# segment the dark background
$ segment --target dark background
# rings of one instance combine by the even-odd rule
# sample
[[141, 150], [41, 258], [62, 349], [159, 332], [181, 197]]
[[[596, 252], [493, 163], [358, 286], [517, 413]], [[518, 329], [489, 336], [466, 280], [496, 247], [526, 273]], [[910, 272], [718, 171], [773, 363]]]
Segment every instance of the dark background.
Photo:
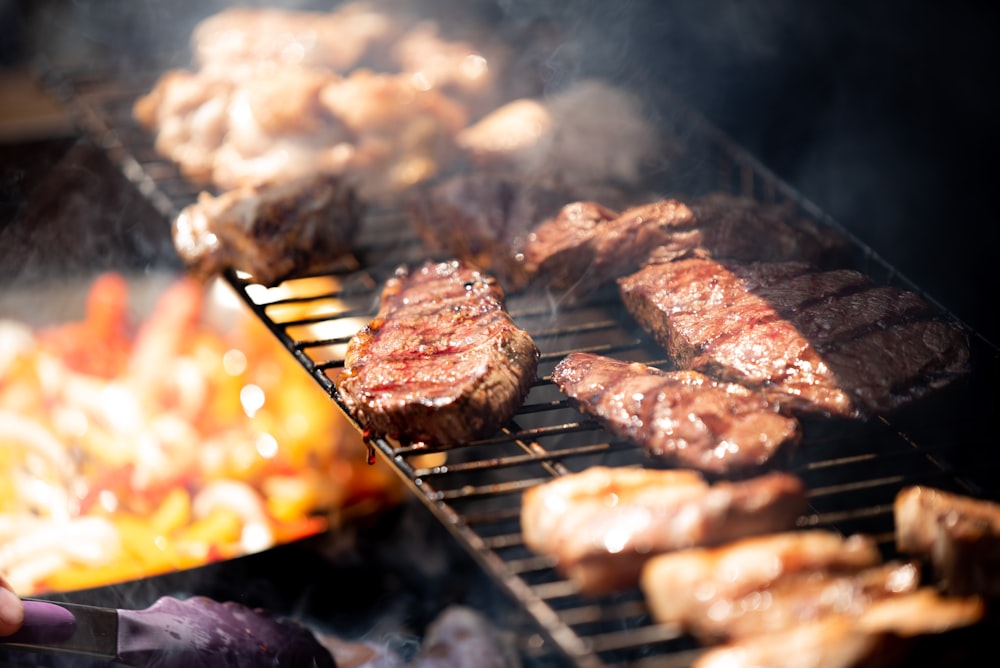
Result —
[[[547, 55], [552, 82], [578, 75], [580, 67], [639, 88], [668, 84], [785, 180], [839, 221], [931, 295], [992, 341], [1000, 341], [1000, 323], [991, 296], [998, 285], [994, 195], [1000, 137], [995, 89], [1000, 11], [986, 3], [958, 3], [767, 0], [664, 0], [596, 1], [483, 0], [483, 10], [508, 25], [545, 17], [575, 41], [575, 51], [560, 48]], [[134, 55], [184, 44], [195, 20], [217, 9], [221, 2], [161, 1], [76, 3], [66, 1], [21, 3], [0, 0], [0, 57], [6, 66], [35, 61], [39, 54], [64, 53], [74, 45], [99, 46], [121, 68], [140, 62]], [[22, 212], [37, 182], [38, 167], [63, 158], [72, 141], [0, 151], [0, 213], [9, 221]], [[124, 220], [118, 227], [127, 235], [131, 227]]]

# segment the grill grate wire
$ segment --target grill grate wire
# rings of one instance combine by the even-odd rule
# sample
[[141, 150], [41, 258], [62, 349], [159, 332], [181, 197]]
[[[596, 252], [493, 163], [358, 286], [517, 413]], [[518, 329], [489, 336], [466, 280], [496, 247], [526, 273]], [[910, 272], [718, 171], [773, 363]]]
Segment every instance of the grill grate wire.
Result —
[[[701, 650], [678, 628], [652, 623], [638, 590], [601, 598], [585, 598], [557, 572], [551, 559], [531, 553], [524, 544], [519, 525], [520, 498], [525, 489], [591, 465], [652, 466], [642, 449], [612, 437], [568, 402], [549, 380], [552, 367], [570, 351], [588, 351], [668, 367], [663, 351], [637, 329], [612, 292], [602, 291], [580, 304], [559, 304], [553, 296], [509, 295], [508, 311], [532, 335], [542, 352], [538, 377], [518, 414], [498, 434], [443, 451], [371, 438], [370, 444], [527, 616], [530, 631], [522, 640], [527, 664], [581, 666], [689, 666]], [[876, 537], [888, 556], [893, 554], [892, 501], [897, 491], [908, 484], [929, 484], [981, 496], [988, 492], [949, 463], [949, 445], [936, 438], [915, 438], [907, 428], [883, 417], [861, 424], [806, 424], [804, 443], [785, 468], [803, 477], [809, 488], [809, 511], [797, 522], [801, 528], [826, 527], [843, 533], [866, 532]], [[355, 331], [374, 314], [382, 282], [400, 263], [419, 261], [429, 256], [397, 211], [375, 211], [366, 218], [354, 258], [320, 276], [289, 280], [274, 289], [253, 285], [231, 271], [224, 277], [242, 300], [341, 409], [333, 380], [343, 365], [343, 350]], [[131, 119], [131, 102], [148, 88], [146, 81], [85, 86], [65, 92], [82, 125], [167, 220], [195, 198], [201, 188], [186, 181], [173, 165], [156, 155], [151, 137]], [[700, 157], [692, 189], [723, 189], [769, 201], [793, 200], [804, 214], [821, 223], [841, 227], [703, 119], [687, 110], [682, 115], [689, 152]], [[903, 285], [936, 303], [853, 236], [846, 233], [854, 246], [857, 266], [878, 281]], [[996, 367], [996, 347], [970, 331], [992, 368]]]

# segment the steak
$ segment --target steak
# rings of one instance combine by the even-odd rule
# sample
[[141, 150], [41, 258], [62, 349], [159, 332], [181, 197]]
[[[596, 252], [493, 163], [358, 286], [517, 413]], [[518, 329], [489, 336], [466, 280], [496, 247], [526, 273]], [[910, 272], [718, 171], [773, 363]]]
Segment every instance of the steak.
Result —
[[642, 565], [655, 554], [696, 546], [713, 545], [747, 536], [790, 529], [806, 507], [805, 487], [797, 477], [784, 473], [771, 473], [739, 482], [706, 483], [697, 472], [683, 469], [663, 470], [593, 466], [579, 473], [565, 475], [526, 491], [521, 508], [521, 525], [526, 545], [535, 552], [554, 557], [558, 567], [587, 594], [608, 593], [637, 585]]
[[531, 337], [516, 325], [504, 308], [505, 295], [493, 277], [455, 261], [426, 263], [413, 270], [402, 268], [386, 282], [377, 316], [350, 340], [345, 356], [344, 368], [335, 381], [338, 394], [352, 415], [370, 436], [387, 436], [404, 443], [422, 442], [432, 446], [451, 446], [491, 434], [518, 410], [536, 377], [539, 352]]
[[227, 269], [235, 269], [249, 274], [255, 282], [269, 286], [275, 285], [288, 278], [307, 274], [324, 267], [350, 251], [353, 238], [360, 222], [362, 207], [353, 189], [336, 176], [316, 175], [274, 184], [240, 187], [215, 197], [203, 192], [196, 202], [183, 209], [174, 221], [172, 233], [175, 247], [193, 276], [204, 281]]
[[939, 318], [929, 304], [916, 295], [900, 288], [878, 285], [856, 270], [820, 270], [802, 262], [744, 263], [703, 258], [687, 258], [670, 262], [652, 263], [618, 282], [622, 298], [633, 317], [664, 347], [680, 367], [694, 369], [723, 380], [763, 389], [769, 397], [794, 411], [851, 417], [887, 412], [950, 383], [968, 370], [968, 338], [960, 327]]
[[797, 419], [781, 415], [762, 393], [736, 384], [717, 382], [698, 372], [688, 370], [667, 372], [636, 362], [630, 363], [588, 353], [574, 352], [563, 359], [553, 370], [552, 379], [564, 393], [576, 401], [612, 433], [645, 447], [653, 454], [678, 465], [716, 474], [725, 474], [761, 466], [769, 462], [781, 448], [797, 444], [802, 436]]

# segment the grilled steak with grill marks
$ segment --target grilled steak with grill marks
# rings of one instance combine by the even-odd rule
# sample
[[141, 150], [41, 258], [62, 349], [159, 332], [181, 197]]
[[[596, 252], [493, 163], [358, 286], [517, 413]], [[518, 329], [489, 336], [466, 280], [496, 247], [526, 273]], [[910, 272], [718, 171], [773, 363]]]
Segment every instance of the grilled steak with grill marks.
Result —
[[688, 370], [667, 372], [635, 362], [631, 363], [577, 351], [567, 356], [553, 370], [552, 381], [613, 433], [644, 446], [652, 453], [684, 466], [716, 474], [723, 474], [764, 465], [783, 447], [796, 444], [801, 436], [798, 420], [778, 414], [775, 405], [769, 403], [762, 393], [734, 384], [717, 382], [698, 372]]
[[706, 483], [697, 472], [683, 469], [659, 470], [594, 466], [580, 473], [563, 476], [525, 492], [520, 519], [526, 545], [536, 552], [554, 557], [559, 568], [577, 583], [582, 591], [591, 595], [636, 586], [642, 565], [654, 554], [696, 546], [717, 544], [746, 536], [790, 529], [806, 507], [805, 488], [800, 479], [785, 473], [771, 473], [739, 482]]
[[494, 432], [517, 411], [535, 379], [539, 352], [530, 336], [516, 325], [504, 308], [504, 293], [492, 277], [454, 261], [428, 262], [412, 271], [402, 268], [385, 284], [378, 315], [350, 341], [345, 356], [344, 369], [335, 381], [338, 393], [353, 416], [373, 436], [389, 436], [404, 443], [423, 442], [433, 446], [456, 445]]
[[635, 319], [662, 344], [678, 364], [729, 381], [764, 389], [768, 396], [796, 411], [853, 417], [892, 410], [932, 390], [947, 385], [966, 371], [969, 353], [967, 335], [957, 326], [939, 319], [928, 303], [909, 291], [889, 286], [877, 286], [861, 273], [851, 270], [820, 271], [804, 263], [742, 263], [702, 258], [691, 258], [651, 264], [618, 281], [623, 300]]

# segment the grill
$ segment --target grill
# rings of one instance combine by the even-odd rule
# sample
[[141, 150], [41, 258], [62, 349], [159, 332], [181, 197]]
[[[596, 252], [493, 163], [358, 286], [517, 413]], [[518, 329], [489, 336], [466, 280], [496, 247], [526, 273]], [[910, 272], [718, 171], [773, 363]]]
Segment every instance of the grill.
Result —
[[[559, 575], [550, 559], [533, 554], [524, 546], [519, 525], [520, 496], [526, 489], [560, 475], [597, 464], [617, 466], [654, 465], [642, 449], [616, 439], [576, 410], [548, 379], [554, 365], [571, 351], [589, 351], [670, 368], [663, 351], [636, 327], [610, 288], [581, 303], [563, 304], [548, 296], [512, 294], [507, 307], [519, 325], [530, 332], [542, 352], [537, 379], [519, 413], [494, 436], [442, 452], [371, 438], [372, 457], [381, 456], [525, 614], [528, 632], [522, 635], [522, 653], [527, 665], [621, 666], [686, 666], [699, 654], [698, 645], [677, 628], [651, 622], [639, 590], [601, 598], [581, 597], [572, 583]], [[810, 507], [798, 526], [828, 528], [844, 533], [864, 532], [877, 538], [887, 558], [894, 556], [892, 501], [902, 486], [921, 483], [983, 497], [996, 496], [1000, 488], [981, 444], [997, 394], [993, 386], [1000, 358], [996, 347], [971, 330], [973, 374], [959, 386], [901, 413], [864, 422], [806, 421], [804, 443], [785, 466], [808, 484]], [[430, 256], [397, 210], [376, 210], [367, 215], [354, 255], [318, 277], [290, 280], [272, 289], [252, 284], [232, 272], [225, 277], [239, 296], [331, 397], [331, 410], [340, 404], [333, 383], [351, 335], [375, 313], [382, 283], [400, 263], [420, 261]], [[62, 88], [88, 131], [141, 193], [168, 219], [194, 198], [198, 190], [153, 151], [152, 138], [131, 120], [131, 104], [153, 78], [128, 82], [76, 81]], [[665, 99], [665, 108], [671, 109], [670, 129], [683, 140], [687, 153], [663, 178], [675, 189], [689, 194], [721, 189], [769, 201], [792, 200], [804, 215], [847, 232], [708, 123], [675, 100]], [[858, 239], [851, 237], [854, 265], [880, 283], [900, 285], [924, 294]]]

